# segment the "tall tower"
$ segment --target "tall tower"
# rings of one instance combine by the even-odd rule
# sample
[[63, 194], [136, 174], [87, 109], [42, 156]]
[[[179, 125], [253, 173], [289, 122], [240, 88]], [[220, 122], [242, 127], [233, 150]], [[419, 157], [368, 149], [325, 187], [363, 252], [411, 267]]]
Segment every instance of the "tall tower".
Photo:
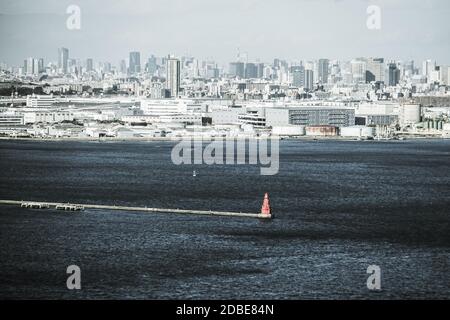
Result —
[[300, 66], [292, 66], [291, 69], [291, 81], [294, 87], [304, 87], [305, 85], [305, 69], [302, 65]]
[[88, 58], [86, 61], [86, 71], [89, 72], [93, 71], [93, 60], [92, 58]]
[[314, 74], [313, 70], [310, 70], [306, 69], [305, 71], [305, 75], [304, 88], [309, 91], [311, 91], [314, 87]]
[[329, 60], [327, 59], [319, 59], [318, 64], [318, 80], [321, 84], [325, 84], [328, 83], [329, 67]]
[[67, 48], [59, 48], [58, 51], [58, 68], [61, 69], [64, 74], [66, 74], [68, 70], [69, 51]]
[[389, 86], [395, 86], [399, 83], [400, 79], [400, 69], [398, 68], [396, 63], [392, 62], [393, 63], [389, 63], [388, 68], [388, 82]]
[[125, 60], [121, 60], [119, 64], [120, 73], [123, 75], [126, 75], [127, 71], [126, 62]]
[[129, 59], [129, 73], [131, 74], [135, 74], [141, 72], [141, 71], [140, 52], [130, 52]]
[[39, 58], [38, 63], [38, 73], [44, 72], [45, 70], [44, 64], [44, 60], [43, 58]]
[[367, 61], [366, 78], [366, 82], [370, 82], [374, 81], [379, 82], [384, 82], [385, 80], [385, 69], [384, 58], [369, 58]]
[[34, 68], [35, 67], [34, 62], [35, 59], [31, 57], [29, 57], [26, 61], [26, 74], [29, 75], [33, 75], [35, 73]]
[[178, 95], [180, 90], [180, 76], [181, 72], [180, 67], [180, 61], [177, 59], [169, 56], [166, 63], [167, 63], [167, 69], [166, 67], [167, 72], [166, 89], [170, 89], [170, 96], [175, 98], [179, 96]]

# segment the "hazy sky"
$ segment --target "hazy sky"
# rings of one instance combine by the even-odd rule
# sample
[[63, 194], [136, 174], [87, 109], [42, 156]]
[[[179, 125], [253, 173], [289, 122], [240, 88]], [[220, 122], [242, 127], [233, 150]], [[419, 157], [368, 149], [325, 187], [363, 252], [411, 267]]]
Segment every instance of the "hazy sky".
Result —
[[[292, 60], [299, 60], [325, 57], [343, 59], [364, 56], [421, 60], [431, 58], [442, 64], [450, 64], [450, 0], [128, 0], [0, 0], [0, 61], [19, 66], [27, 56], [44, 57], [46, 61], [57, 61], [57, 48], [63, 46], [69, 48], [71, 58], [85, 59], [91, 57], [98, 61], [109, 61], [115, 64], [121, 59], [127, 59], [129, 51], [141, 51], [142, 64], [151, 53], [161, 57], [170, 53], [177, 55], [191, 55], [201, 58], [211, 57], [222, 63], [235, 60], [238, 50], [248, 53], [249, 60], [271, 61], [276, 57]], [[66, 27], [66, 8], [73, 3], [81, 8], [81, 30], [70, 31]], [[369, 5], [378, 5], [381, 9], [381, 30], [369, 30], [366, 26], [368, 15], [365, 11]]]

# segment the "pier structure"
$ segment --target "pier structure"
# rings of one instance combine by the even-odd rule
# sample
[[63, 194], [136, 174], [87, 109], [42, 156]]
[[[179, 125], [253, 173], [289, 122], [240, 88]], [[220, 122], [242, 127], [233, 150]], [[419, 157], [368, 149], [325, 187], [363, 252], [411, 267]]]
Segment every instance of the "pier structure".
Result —
[[82, 204], [61, 203], [47, 202], [27, 201], [5, 200], [0, 200], [0, 205], [16, 205], [24, 208], [37, 209], [52, 209], [70, 211], [82, 211], [86, 209], [108, 210], [153, 213], [162, 213], [185, 214], [213, 216], [244, 217], [249, 218], [268, 219], [272, 219], [272, 215], [261, 212], [260, 214], [252, 213], [215, 211], [180, 209], [159, 208], [126, 206], [106, 205]]

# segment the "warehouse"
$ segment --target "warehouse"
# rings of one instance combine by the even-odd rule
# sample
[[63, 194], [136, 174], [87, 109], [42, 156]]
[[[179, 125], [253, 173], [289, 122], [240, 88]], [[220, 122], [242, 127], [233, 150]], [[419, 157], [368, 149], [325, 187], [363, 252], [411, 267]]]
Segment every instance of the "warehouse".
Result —
[[279, 126], [295, 125], [312, 126], [324, 126], [346, 127], [355, 125], [355, 113], [354, 109], [347, 108], [322, 106], [324, 107], [300, 107], [278, 108], [266, 108], [266, 126], [270, 127]]

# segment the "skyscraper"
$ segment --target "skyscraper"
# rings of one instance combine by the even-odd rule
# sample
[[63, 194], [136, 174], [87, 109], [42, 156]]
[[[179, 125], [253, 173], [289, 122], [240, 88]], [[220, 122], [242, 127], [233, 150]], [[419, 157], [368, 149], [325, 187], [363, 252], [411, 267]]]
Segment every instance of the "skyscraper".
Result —
[[150, 75], [154, 75], [156, 73], [157, 69], [157, 60], [155, 56], [153, 55], [148, 59], [147, 66], [147, 71]]
[[130, 52], [129, 57], [129, 73], [132, 74], [140, 73], [141, 71], [140, 52]]
[[127, 71], [126, 62], [125, 60], [121, 60], [119, 64], [119, 68], [120, 72], [122, 75], [126, 75]]
[[305, 79], [304, 88], [307, 90], [311, 91], [314, 87], [314, 74], [313, 70], [305, 70]]
[[258, 75], [257, 75], [260, 79], [264, 78], [264, 72], [265, 64], [263, 63], [259, 63], [258, 66]]
[[383, 82], [385, 81], [384, 77], [385, 71], [384, 58], [370, 58], [367, 60], [366, 81], [366, 82], [370, 82], [374, 81], [379, 82]]
[[229, 70], [230, 76], [235, 77], [244, 78], [245, 74], [245, 64], [242, 62], [234, 62], [230, 64]]
[[93, 71], [93, 59], [89, 58], [86, 61], [86, 71], [89, 72]]
[[431, 74], [435, 69], [436, 63], [433, 63], [431, 59], [423, 61], [422, 68], [422, 75], [428, 78], [426, 79], [428, 80], [430, 78]]
[[34, 70], [34, 61], [35, 59], [31, 57], [29, 57], [26, 61], [26, 74], [29, 75], [33, 75], [35, 73]]
[[398, 68], [396, 63], [390, 63], [388, 67], [388, 82], [389, 86], [395, 86], [399, 83], [400, 79], [400, 69]]
[[254, 63], [247, 63], [245, 67], [245, 78], [248, 79], [253, 79], [258, 77], [258, 68], [256, 64]]
[[33, 59], [33, 74], [37, 75], [37, 73], [38, 75], [40, 71], [39, 68], [39, 60], [37, 59]]
[[68, 69], [69, 51], [67, 48], [59, 48], [58, 51], [58, 67], [61, 71], [63, 74], [67, 73]]
[[353, 59], [350, 64], [350, 69], [352, 77], [352, 81], [355, 83], [364, 82], [369, 82], [371, 81], [367, 81], [367, 66], [366, 62], [361, 59]]
[[304, 87], [305, 85], [305, 68], [302, 66], [292, 66], [291, 69], [292, 85], [296, 87]]
[[327, 59], [319, 59], [318, 66], [318, 79], [319, 83], [324, 84], [328, 83], [329, 67], [329, 60]]
[[45, 72], [44, 61], [43, 57], [42, 59], [41, 57], [38, 61], [38, 73], [40, 73]]
[[180, 86], [181, 78], [180, 80], [181, 71], [180, 66], [180, 62], [177, 58], [169, 57], [166, 62], [167, 63], [166, 68], [167, 73], [166, 80], [166, 87], [170, 92], [170, 97], [178, 97]]

